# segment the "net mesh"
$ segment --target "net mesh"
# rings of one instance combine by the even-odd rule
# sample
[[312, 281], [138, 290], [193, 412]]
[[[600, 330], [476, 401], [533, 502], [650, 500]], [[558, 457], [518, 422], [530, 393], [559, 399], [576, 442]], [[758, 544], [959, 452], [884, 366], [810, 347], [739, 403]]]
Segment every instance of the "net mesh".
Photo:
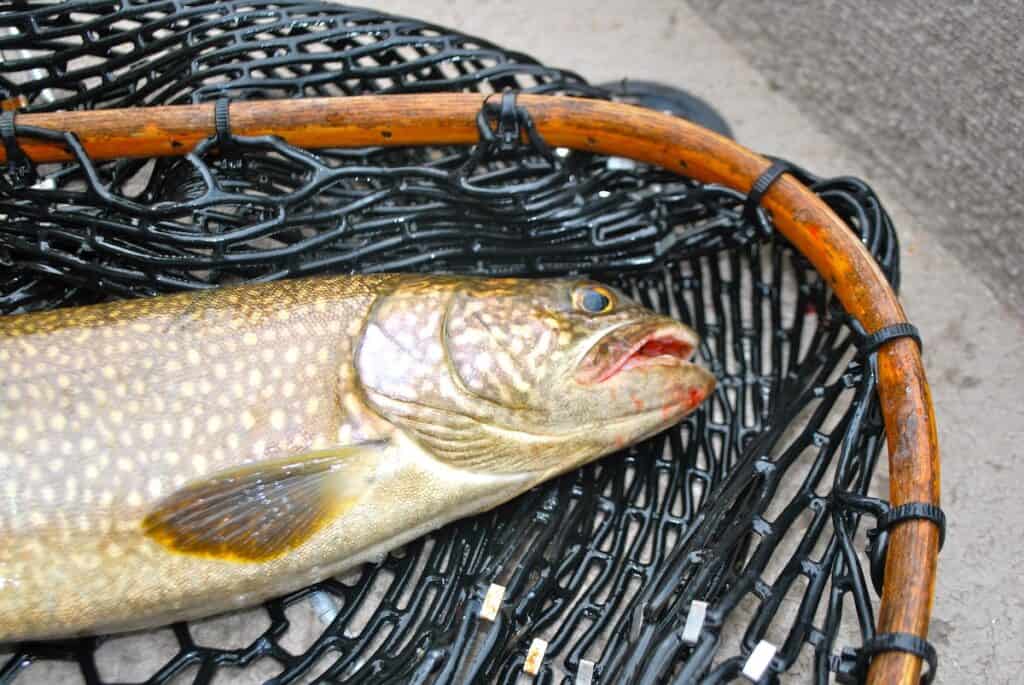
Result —
[[[537, 682], [575, 682], [584, 660], [595, 664], [595, 682], [652, 683], [737, 680], [755, 644], [766, 639], [778, 648], [764, 680], [786, 673], [827, 683], [840, 651], [872, 637], [879, 557], [867, 554], [865, 511], [885, 505], [868, 496], [888, 488], [876, 468], [883, 442], [873, 361], [855, 357], [860, 332], [810, 265], [771, 229], [770, 217], [744, 218], [742, 194], [622, 160], [562, 150], [433, 148], [304, 151], [271, 137], [211, 139], [183, 159], [89, 161], [70, 134], [23, 130], [28, 135], [64, 137], [76, 160], [39, 169], [41, 181], [22, 189], [9, 177], [0, 198], [0, 312], [11, 313], [225, 284], [322, 273], [415, 270], [501, 275], [589, 274], [621, 286], [641, 302], [691, 324], [703, 337], [698, 359], [720, 379], [715, 395], [685, 422], [653, 439], [544, 485], [491, 512], [454, 523], [351, 573], [243, 613], [126, 636], [0, 647], [0, 682], [362, 682], [411, 683], [517, 682], [534, 638], [549, 642]], [[0, 88], [26, 111], [181, 103], [216, 98], [273, 98], [428, 90], [499, 91], [503, 88], [602, 96], [579, 77], [437, 26], [369, 11], [307, 2], [116, 2], [93, 0], [50, 6], [8, 5], [0, 16]], [[859, 235], [895, 285], [899, 269], [895, 231], [872, 190], [854, 178], [820, 179], [804, 173], [804, 180]], [[507, 587], [496, 621], [480, 620], [482, 599], [492, 582]], [[709, 604], [697, 642], [681, 639], [694, 600]]]

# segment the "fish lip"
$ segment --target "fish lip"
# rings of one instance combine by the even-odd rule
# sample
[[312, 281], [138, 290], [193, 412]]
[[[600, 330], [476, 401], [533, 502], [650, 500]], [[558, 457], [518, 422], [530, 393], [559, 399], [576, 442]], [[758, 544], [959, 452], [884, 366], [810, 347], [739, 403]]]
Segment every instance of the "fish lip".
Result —
[[[577, 380], [585, 384], [595, 384], [604, 382], [613, 377], [621, 371], [654, 366], [676, 366], [680, 367], [692, 365], [690, 361], [699, 343], [699, 339], [688, 327], [676, 322], [667, 323], [659, 322], [653, 324], [635, 326], [636, 330], [627, 332], [622, 330], [631, 326], [618, 327], [606, 333], [588, 352], [577, 373]], [[639, 356], [638, 353], [650, 343], [659, 343], [671, 347], [678, 345], [682, 346], [683, 350], [680, 354], [669, 353], [652, 356]], [[609, 362], [603, 363], [594, 357], [602, 357], [602, 344], [619, 337], [626, 337], [627, 346], [611, 355]]]

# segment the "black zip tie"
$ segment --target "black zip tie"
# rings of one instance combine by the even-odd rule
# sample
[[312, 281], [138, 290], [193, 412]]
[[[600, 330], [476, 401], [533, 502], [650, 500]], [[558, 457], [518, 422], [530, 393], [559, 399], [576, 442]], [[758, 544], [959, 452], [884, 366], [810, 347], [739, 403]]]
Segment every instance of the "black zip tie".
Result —
[[[486, 157], [510, 153], [523, 146], [522, 135], [525, 131], [530, 149], [546, 159], [553, 166], [557, 164], [553, 151], [537, 130], [530, 114], [524, 107], [516, 105], [517, 91], [508, 90], [502, 93], [500, 104], [491, 102], [491, 96], [486, 97], [477, 116], [477, 126], [480, 140], [471, 157], [462, 167], [462, 172], [474, 166]], [[493, 130], [489, 122], [490, 117], [496, 117], [496, 125]]]
[[39, 177], [34, 164], [20, 146], [17, 139], [15, 118], [17, 110], [9, 110], [0, 115], [0, 137], [3, 141], [7, 157], [7, 182], [11, 187], [20, 189], [29, 187], [35, 184]]
[[230, 144], [232, 138], [231, 133], [229, 108], [230, 106], [230, 98], [226, 97], [221, 97], [216, 100], [215, 105], [214, 122], [217, 142], [219, 147], [223, 148]]
[[870, 562], [869, 566], [872, 583], [877, 593], [881, 595], [883, 587], [885, 564], [888, 546], [888, 531], [895, 525], [908, 520], [926, 520], [935, 524], [939, 529], [939, 546], [941, 551], [946, 537], [946, 517], [942, 509], [936, 505], [924, 502], [912, 502], [893, 507], [882, 499], [849, 493], [837, 493], [836, 501], [840, 506], [875, 518], [875, 527], [867, 531], [868, 541], [866, 552]]
[[880, 532], [886, 532], [893, 526], [899, 523], [910, 520], [926, 520], [935, 524], [939, 530], [939, 546], [941, 550], [944, 545], [946, 534], [946, 518], [942, 509], [934, 504], [923, 502], [909, 502], [890, 509], [877, 518], [876, 530]]
[[755, 181], [747, 195], [743, 210], [743, 216], [749, 223], [759, 225], [757, 212], [764, 195], [773, 183], [784, 173], [794, 173], [799, 169], [788, 162], [776, 159]]
[[889, 541], [889, 530], [895, 525], [910, 520], [926, 520], [936, 525], [939, 530], [939, 548], [943, 548], [946, 536], [946, 517], [942, 509], [936, 505], [924, 502], [911, 502], [887, 509], [876, 515], [876, 526], [867, 532], [868, 542], [866, 553], [870, 562], [870, 572], [872, 583], [877, 593], [881, 595], [884, 584], [884, 573]]
[[866, 678], [870, 662], [876, 654], [895, 651], [907, 653], [917, 656], [924, 660], [928, 669], [921, 674], [920, 682], [924, 685], [930, 685], [937, 671], [937, 653], [933, 645], [925, 639], [909, 633], [896, 632], [877, 635], [869, 640], [859, 649], [844, 649], [840, 656], [832, 658], [831, 668], [836, 674], [836, 680], [844, 685], [864, 682]]
[[908, 337], [916, 342], [920, 351], [923, 352], [923, 346], [917, 327], [909, 323], [904, 322], [887, 326], [867, 336], [860, 344], [860, 356], [867, 357], [874, 353], [884, 344], [894, 339]]
[[498, 119], [497, 136], [499, 140], [499, 144], [502, 151], [514, 149], [519, 144], [521, 134], [519, 117], [516, 103], [517, 91], [507, 91], [502, 94]]

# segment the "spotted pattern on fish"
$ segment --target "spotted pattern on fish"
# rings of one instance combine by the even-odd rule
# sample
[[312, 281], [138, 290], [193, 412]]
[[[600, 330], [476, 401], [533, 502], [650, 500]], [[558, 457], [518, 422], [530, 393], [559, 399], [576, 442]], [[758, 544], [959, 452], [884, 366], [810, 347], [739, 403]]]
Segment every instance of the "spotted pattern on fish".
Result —
[[579, 310], [577, 293], [596, 286], [574, 279], [510, 280], [408, 275], [379, 275], [286, 281], [0, 318], [0, 600], [0, 642], [146, 627], [253, 604], [335, 574], [458, 517], [495, 506], [541, 481], [658, 431], [692, 410], [712, 389], [713, 379], [698, 367], [664, 355], [599, 383], [580, 382], [582, 368], [609, 375], [616, 360], [654, 335], [695, 342], [692, 332], [607, 290], [616, 306], [601, 315]]

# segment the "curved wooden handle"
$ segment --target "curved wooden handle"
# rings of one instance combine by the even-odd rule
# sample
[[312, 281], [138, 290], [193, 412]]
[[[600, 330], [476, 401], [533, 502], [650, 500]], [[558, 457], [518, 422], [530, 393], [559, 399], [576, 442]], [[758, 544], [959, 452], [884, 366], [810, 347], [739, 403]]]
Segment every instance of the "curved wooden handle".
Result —
[[[539, 132], [550, 145], [632, 158], [708, 183], [719, 183], [746, 193], [770, 161], [731, 141], [678, 118], [628, 105], [567, 97], [521, 95], [517, 101], [530, 112]], [[484, 99], [475, 93], [377, 96], [231, 103], [231, 131], [244, 136], [277, 135], [295, 146], [309, 148], [477, 143], [478, 135], [475, 119]], [[847, 309], [869, 333], [905, 320], [904, 312], [878, 266], [851, 230], [814, 194], [788, 174], [770, 187], [761, 202], [773, 216], [777, 229], [810, 260]], [[913, 501], [939, 503], [939, 453], [930, 392], [916, 344], [906, 338], [885, 344], [878, 355], [879, 389], [889, 452], [890, 500], [894, 506]], [[93, 159], [182, 155], [214, 132], [214, 104], [135, 109], [29, 114], [18, 117], [18, 124], [75, 132]], [[904, 632], [927, 636], [935, 583], [939, 530], [928, 521], [909, 521], [891, 531], [878, 632]], [[884, 653], [873, 659], [868, 682], [917, 685], [921, 666], [920, 658], [900, 653]], [[22, 148], [32, 159], [42, 162], [66, 160], [70, 157], [62, 145], [21, 137]], [[6, 158], [0, 146], [0, 162]]]

